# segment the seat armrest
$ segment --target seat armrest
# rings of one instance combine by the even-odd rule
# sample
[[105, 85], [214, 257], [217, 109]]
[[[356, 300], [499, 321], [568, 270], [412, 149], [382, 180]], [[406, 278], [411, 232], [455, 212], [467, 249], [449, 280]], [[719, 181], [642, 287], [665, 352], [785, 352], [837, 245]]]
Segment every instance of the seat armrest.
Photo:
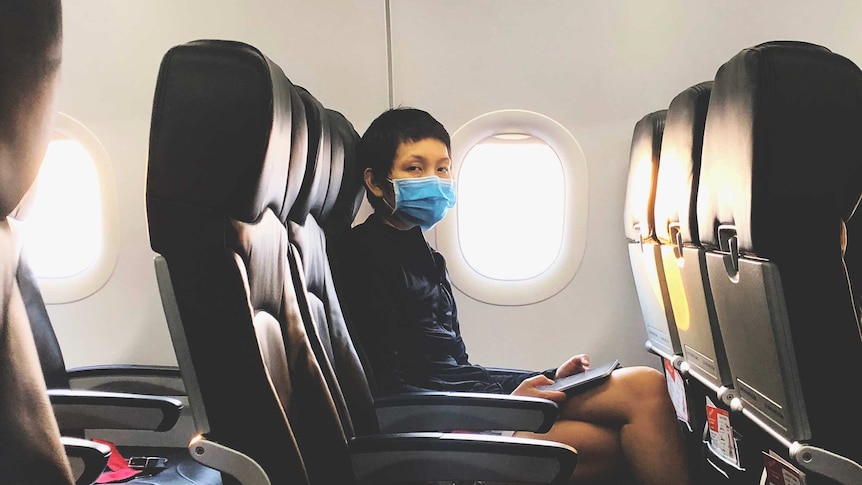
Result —
[[828, 450], [797, 442], [793, 442], [790, 447], [791, 457], [801, 466], [804, 471], [823, 476], [835, 480], [835, 483], [862, 483], [862, 465], [846, 457], [839, 455]]
[[453, 392], [442, 392], [405, 393], [388, 396], [375, 400], [375, 406], [381, 431], [385, 433], [429, 431], [479, 431], [490, 430], [529, 431], [539, 433], [547, 432], [556, 420], [558, 415], [558, 405], [552, 401], [540, 398], [487, 393]]
[[385, 435], [364, 435], [353, 439], [348, 443], [355, 477], [358, 483], [393, 483], [437, 481], [488, 481], [560, 484], [568, 482], [577, 464], [578, 454], [574, 449], [564, 444], [542, 440], [495, 436], [455, 433], [401, 433]]
[[77, 390], [49, 390], [48, 394], [60, 429], [110, 429], [164, 431], [170, 430], [178, 421], [183, 405], [178, 399], [160, 396], [152, 396], [135, 394]]
[[186, 393], [178, 367], [174, 366], [134, 365], [99, 365], [68, 369], [67, 373], [72, 389], [79, 389], [140, 394], [148, 394], [160, 396], [184, 396]]
[[270, 485], [271, 483], [265, 471], [254, 459], [243, 453], [214, 441], [211, 441], [202, 435], [195, 435], [188, 445], [188, 450], [192, 458], [198, 463], [233, 477], [239, 485]]
[[66, 454], [69, 459], [76, 485], [89, 485], [95, 482], [95, 481], [104, 470], [111, 455], [111, 449], [107, 445], [88, 440], [70, 437], [61, 437], [61, 442], [65, 449]]

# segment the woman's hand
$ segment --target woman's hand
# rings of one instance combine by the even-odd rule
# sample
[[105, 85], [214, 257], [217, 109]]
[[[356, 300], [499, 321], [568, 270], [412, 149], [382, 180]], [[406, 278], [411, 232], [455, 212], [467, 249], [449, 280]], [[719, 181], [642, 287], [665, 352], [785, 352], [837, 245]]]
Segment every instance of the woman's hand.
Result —
[[539, 389], [537, 386], [552, 385], [554, 381], [540, 374], [526, 379], [511, 393], [514, 395], [543, 398], [556, 402], [563, 402], [567, 397], [564, 392]]
[[557, 369], [555, 377], [557, 379], [578, 373], [584, 372], [585, 370], [589, 369], [590, 361], [589, 355], [585, 354], [577, 354], [566, 361], [561, 365]]

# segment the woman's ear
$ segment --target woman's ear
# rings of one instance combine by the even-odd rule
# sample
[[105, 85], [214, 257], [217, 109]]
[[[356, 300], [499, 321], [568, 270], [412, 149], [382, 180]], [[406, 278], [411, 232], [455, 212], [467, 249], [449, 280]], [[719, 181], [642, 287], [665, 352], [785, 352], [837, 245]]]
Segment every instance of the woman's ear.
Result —
[[382, 188], [375, 184], [372, 169], [367, 167], [364, 172], [364, 180], [365, 184], [369, 191], [377, 197], [382, 199], [384, 193]]

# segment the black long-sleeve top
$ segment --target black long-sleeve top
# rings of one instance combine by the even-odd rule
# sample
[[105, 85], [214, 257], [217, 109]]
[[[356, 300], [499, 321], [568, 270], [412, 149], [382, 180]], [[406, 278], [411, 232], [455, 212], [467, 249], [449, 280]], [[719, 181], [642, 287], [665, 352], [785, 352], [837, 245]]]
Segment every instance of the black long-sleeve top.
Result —
[[[470, 362], [460, 331], [457, 310], [443, 256], [428, 245], [418, 227], [404, 231], [388, 226], [377, 215], [371, 215], [365, 222], [353, 228], [341, 242], [337, 251], [339, 281], [338, 292], [346, 311], [351, 331], [371, 369], [373, 387], [376, 395], [425, 390], [511, 393], [522, 380], [540, 373], [528, 371], [488, 369]], [[543, 372], [553, 379], [553, 369]]]

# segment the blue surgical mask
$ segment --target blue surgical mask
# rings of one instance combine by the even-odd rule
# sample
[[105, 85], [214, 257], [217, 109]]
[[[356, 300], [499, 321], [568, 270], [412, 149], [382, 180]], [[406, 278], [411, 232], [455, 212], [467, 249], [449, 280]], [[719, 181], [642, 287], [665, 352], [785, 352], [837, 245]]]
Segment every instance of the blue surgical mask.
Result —
[[395, 205], [392, 212], [408, 224], [418, 225], [424, 230], [428, 230], [443, 218], [449, 209], [455, 205], [455, 184], [453, 179], [445, 179], [435, 176], [416, 178], [402, 178], [389, 180], [393, 185], [395, 197]]

